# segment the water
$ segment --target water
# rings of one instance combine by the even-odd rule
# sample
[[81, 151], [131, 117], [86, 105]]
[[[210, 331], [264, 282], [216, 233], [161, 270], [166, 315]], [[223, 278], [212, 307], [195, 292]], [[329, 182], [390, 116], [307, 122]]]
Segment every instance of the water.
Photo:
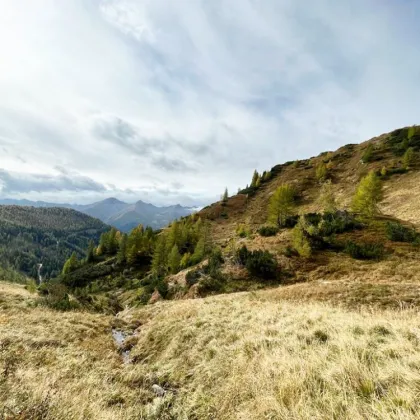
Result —
[[41, 284], [43, 280], [41, 274], [41, 270], [43, 266], [43, 265], [44, 264], [40, 263], [38, 265], [38, 274], [39, 284]]
[[[121, 330], [113, 329], [112, 330], [112, 335], [119, 349], [121, 350], [125, 341], [126, 337], [126, 336]], [[126, 350], [121, 352], [122, 358], [124, 363], [126, 364], [130, 362], [130, 350]]]

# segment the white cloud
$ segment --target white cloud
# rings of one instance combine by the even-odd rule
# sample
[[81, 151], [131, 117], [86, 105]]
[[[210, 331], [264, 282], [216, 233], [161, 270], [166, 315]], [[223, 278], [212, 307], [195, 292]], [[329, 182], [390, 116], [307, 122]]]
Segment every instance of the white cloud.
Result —
[[[37, 174], [48, 183], [56, 174], [57, 166], [73, 171], [97, 184], [107, 186], [103, 191], [77, 190], [69, 184], [59, 190], [45, 186], [42, 198], [79, 201], [110, 195], [135, 199], [142, 198], [159, 204], [196, 201], [200, 204], [218, 197], [226, 184], [231, 191], [248, 183], [254, 167], [263, 170], [283, 161], [310, 156], [346, 143], [360, 141], [397, 127], [416, 123], [420, 100], [418, 34], [413, 30], [420, 7], [411, 2], [398, 7], [375, 0], [357, 1], [348, 4], [327, 0], [300, 2], [289, 0], [256, 2], [252, 0], [178, 0], [117, 0], [57, 2], [53, 0], [0, 0], [2, 12], [0, 16], [0, 166], [4, 171], [26, 177]], [[22, 190], [19, 194], [34, 195], [40, 192]]]

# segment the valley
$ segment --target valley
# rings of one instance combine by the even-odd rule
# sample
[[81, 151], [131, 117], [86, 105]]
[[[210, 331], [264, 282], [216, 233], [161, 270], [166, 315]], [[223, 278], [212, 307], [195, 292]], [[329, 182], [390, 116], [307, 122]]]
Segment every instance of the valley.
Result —
[[415, 419], [419, 417], [420, 341], [418, 314], [420, 299], [420, 213], [418, 207], [420, 176], [420, 130], [418, 126], [395, 130], [358, 145], [348, 145], [307, 160], [284, 163], [262, 173], [255, 172], [249, 186], [232, 196], [224, 194], [221, 200], [196, 213], [178, 218], [160, 231], [140, 225], [126, 233], [73, 210], [0, 207], [4, 226], [31, 227], [35, 219], [39, 229], [54, 229], [62, 218], [70, 236], [89, 227], [98, 235], [77, 257], [69, 257], [56, 276], [38, 285], [0, 282], [1, 409], [16, 418], [185, 419]]

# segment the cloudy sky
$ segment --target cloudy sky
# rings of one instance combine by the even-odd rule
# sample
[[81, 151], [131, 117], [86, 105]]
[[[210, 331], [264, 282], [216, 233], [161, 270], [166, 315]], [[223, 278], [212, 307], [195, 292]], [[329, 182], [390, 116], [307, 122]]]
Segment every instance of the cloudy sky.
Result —
[[232, 193], [249, 182], [254, 169], [263, 170], [285, 161], [313, 156], [351, 142], [359, 142], [401, 126], [419, 123], [420, 97], [420, 33], [418, 29], [420, 3], [416, 0], [263, 0], [0, 0], [0, 197], [14, 197], [55, 201], [86, 202], [112, 196], [131, 201], [141, 199], [157, 204], [203, 204], [218, 198], [226, 185]]

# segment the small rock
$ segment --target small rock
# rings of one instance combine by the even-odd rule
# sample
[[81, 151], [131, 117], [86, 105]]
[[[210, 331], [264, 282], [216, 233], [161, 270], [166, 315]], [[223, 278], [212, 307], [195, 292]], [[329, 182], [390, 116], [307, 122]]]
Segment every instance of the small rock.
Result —
[[166, 392], [163, 388], [156, 384], [155, 383], [152, 387], [152, 389], [157, 396], [160, 397], [164, 397], [166, 393]]
[[162, 296], [160, 294], [158, 290], [155, 290], [150, 299], [148, 303], [149, 304], [153, 304], [161, 300], [162, 300]]

